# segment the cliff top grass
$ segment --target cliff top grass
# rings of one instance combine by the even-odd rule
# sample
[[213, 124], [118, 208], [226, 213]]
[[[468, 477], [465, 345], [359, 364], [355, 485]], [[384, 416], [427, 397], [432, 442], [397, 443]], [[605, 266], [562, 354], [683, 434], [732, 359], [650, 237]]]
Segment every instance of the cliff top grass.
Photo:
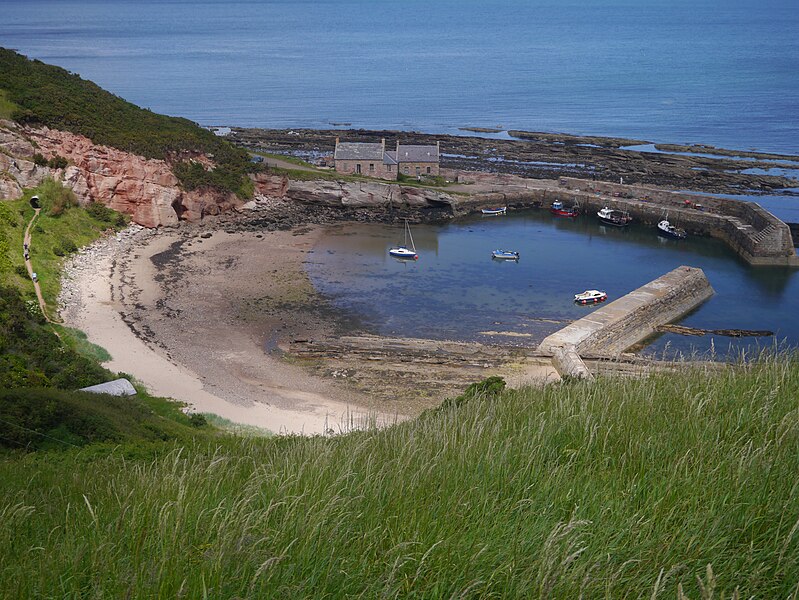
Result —
[[[247, 153], [187, 119], [162, 115], [139, 107], [62, 68], [31, 60], [11, 50], [0, 48], [0, 112], [20, 123], [42, 125], [86, 136], [96, 143], [110, 146], [149, 158], [167, 159], [174, 163], [176, 174], [186, 189], [205, 187], [235, 192], [245, 197], [252, 194], [246, 174], [255, 167], [248, 160]], [[181, 159], [181, 152], [195, 152], [211, 155], [217, 166], [211, 171], [197, 172], [189, 167], [190, 163]]]
[[695, 367], [641, 379], [604, 379], [467, 397], [389, 429], [315, 438], [229, 438], [163, 444], [163, 451], [149, 457], [90, 446], [8, 456], [0, 460], [0, 578], [3, 597], [404, 598], [796, 598], [799, 577], [799, 362], [793, 356], [710, 372]]

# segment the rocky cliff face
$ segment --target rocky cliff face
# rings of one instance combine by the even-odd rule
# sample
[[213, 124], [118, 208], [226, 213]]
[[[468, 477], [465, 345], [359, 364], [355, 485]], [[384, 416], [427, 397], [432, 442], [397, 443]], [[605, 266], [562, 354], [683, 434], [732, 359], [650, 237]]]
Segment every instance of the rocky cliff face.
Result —
[[[100, 202], [116, 210], [130, 215], [133, 221], [146, 227], [154, 227], [176, 223], [180, 220], [196, 221], [207, 215], [214, 215], [237, 208], [243, 203], [235, 194], [201, 190], [187, 192], [182, 190], [168, 163], [162, 160], [148, 159], [110, 147], [97, 145], [87, 138], [67, 132], [43, 128], [23, 128], [4, 120], [0, 125], [0, 200], [20, 197], [23, 188], [35, 187], [47, 176], [61, 181], [75, 192], [81, 204]], [[256, 182], [256, 194], [267, 195], [286, 192], [286, 179], [262, 176]], [[35, 151], [47, 158], [62, 156], [71, 164], [65, 169], [52, 169], [36, 165], [31, 159]]]
[[[181, 220], [196, 221], [208, 216], [239, 209], [244, 203], [234, 194], [203, 190], [184, 191], [167, 161], [145, 158], [110, 147], [98, 145], [83, 136], [46, 128], [23, 128], [9, 121], [0, 121], [0, 200], [18, 198], [24, 188], [36, 187], [47, 177], [61, 181], [75, 192], [81, 204], [100, 202], [131, 217], [134, 222], [146, 227], [155, 227], [174, 224]], [[439, 191], [379, 182], [289, 181], [285, 176], [260, 173], [253, 177], [256, 200], [267, 198], [284, 198], [306, 204], [334, 207], [371, 208], [389, 207], [414, 209], [451, 208], [458, 202], [454, 197]], [[37, 165], [31, 160], [36, 151], [48, 159], [58, 156], [66, 158], [70, 164], [64, 169], [54, 169]], [[207, 157], [197, 156], [192, 158], [208, 164]]]
[[304, 181], [291, 181], [286, 192], [288, 198], [302, 203], [336, 207], [376, 208], [381, 207], [400, 207], [420, 209], [434, 207], [451, 206], [457, 202], [452, 196], [435, 190], [377, 182]]

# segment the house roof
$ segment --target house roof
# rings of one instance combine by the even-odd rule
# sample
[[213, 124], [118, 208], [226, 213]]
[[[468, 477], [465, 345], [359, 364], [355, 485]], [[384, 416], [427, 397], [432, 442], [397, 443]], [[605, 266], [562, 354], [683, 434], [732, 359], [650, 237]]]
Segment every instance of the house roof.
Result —
[[389, 165], [397, 165], [396, 151], [386, 151], [383, 160], [384, 164]]
[[121, 378], [116, 380], [82, 388], [78, 391], [84, 391], [93, 393], [115, 395], [113, 396], [134, 395], [137, 393], [135, 389], [127, 379]]
[[404, 145], [400, 144], [397, 156], [399, 162], [439, 162], [439, 155], [438, 146], [434, 145]]
[[380, 143], [369, 143], [345, 142], [336, 144], [335, 155], [335, 160], [375, 160], [382, 161], [384, 157], [384, 146]]

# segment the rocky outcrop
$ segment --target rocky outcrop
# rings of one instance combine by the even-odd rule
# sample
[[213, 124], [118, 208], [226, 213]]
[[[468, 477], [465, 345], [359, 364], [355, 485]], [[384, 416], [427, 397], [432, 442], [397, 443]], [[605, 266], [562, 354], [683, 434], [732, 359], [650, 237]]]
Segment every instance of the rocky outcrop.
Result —
[[31, 159], [35, 151], [33, 144], [23, 136], [16, 126], [9, 122], [0, 121], [0, 200], [20, 197], [23, 188], [34, 187], [40, 184], [42, 180], [50, 174], [50, 170], [35, 164]]
[[[61, 181], [75, 192], [81, 204], [100, 202], [131, 217], [134, 222], [147, 227], [175, 224], [180, 220], [197, 221], [208, 215], [214, 215], [240, 207], [244, 203], [234, 194], [201, 189], [188, 192], [182, 190], [169, 164], [165, 160], [149, 159], [106, 146], [98, 145], [83, 136], [47, 128], [22, 128], [11, 122], [3, 121], [0, 125], [0, 200], [20, 197], [23, 188], [36, 187], [48, 176]], [[66, 169], [54, 169], [38, 166], [31, 160], [35, 151], [47, 158], [58, 156], [66, 158], [70, 164]], [[285, 190], [286, 184], [266, 178], [255, 182], [256, 193], [268, 195], [275, 191]]]
[[289, 199], [307, 204], [327, 206], [362, 208], [393, 207], [415, 208], [415, 209], [453, 205], [456, 201], [451, 195], [434, 190], [389, 183], [373, 182], [320, 181], [290, 181], [286, 195]]

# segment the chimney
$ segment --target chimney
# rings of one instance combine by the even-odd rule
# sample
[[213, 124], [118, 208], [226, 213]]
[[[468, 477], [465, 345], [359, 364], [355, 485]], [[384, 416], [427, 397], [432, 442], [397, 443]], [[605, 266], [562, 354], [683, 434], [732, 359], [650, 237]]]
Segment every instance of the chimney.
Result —
[[335, 141], [335, 145], [338, 146], [340, 141], [340, 140], [339, 136], [336, 136]]
[[437, 154], [441, 155], [440, 154], [440, 140], [437, 140], [436, 147], [437, 145]]

